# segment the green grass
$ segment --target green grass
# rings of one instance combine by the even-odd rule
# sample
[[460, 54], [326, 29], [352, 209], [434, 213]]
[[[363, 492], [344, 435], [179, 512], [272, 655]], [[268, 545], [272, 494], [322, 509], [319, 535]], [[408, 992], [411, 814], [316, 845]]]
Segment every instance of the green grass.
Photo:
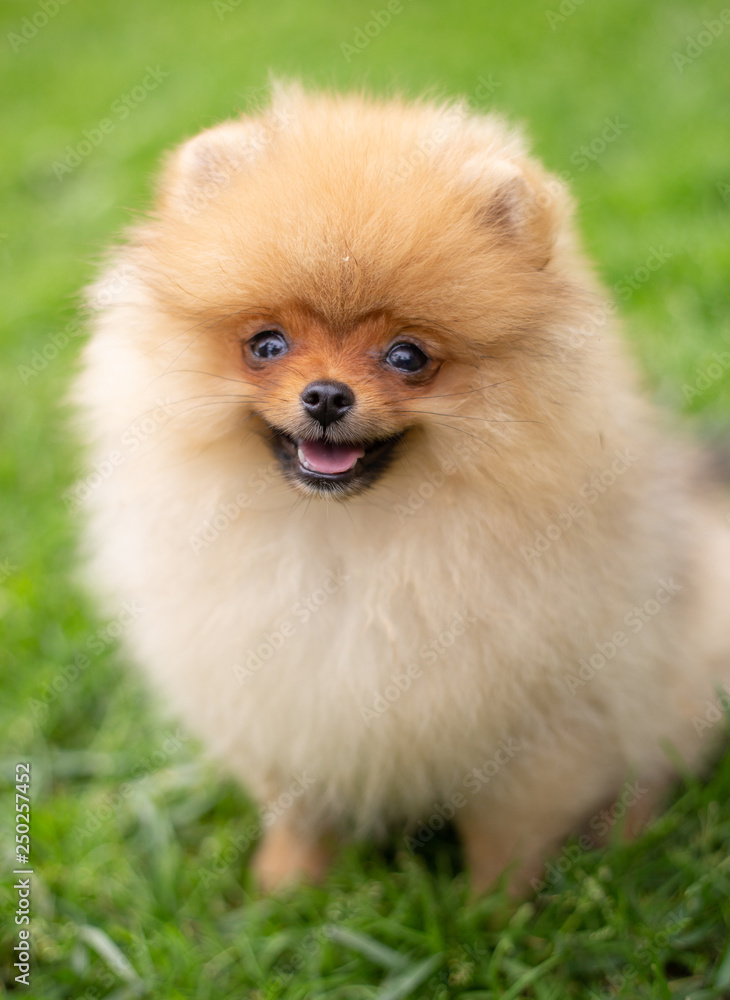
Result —
[[[559, 858], [543, 893], [518, 908], [499, 893], [469, 903], [456, 845], [444, 837], [414, 858], [397, 840], [386, 849], [348, 848], [326, 884], [277, 900], [253, 896], [248, 870], [255, 813], [245, 794], [202, 764], [198, 748], [184, 740], [99, 631], [104, 627], [74, 577], [76, 525], [61, 498], [80, 471], [79, 457], [64, 428], [63, 400], [81, 342], [75, 323], [77, 294], [109, 241], [148, 200], [153, 170], [163, 149], [259, 97], [270, 70], [318, 84], [466, 94], [477, 107], [495, 107], [527, 125], [538, 153], [553, 170], [570, 173], [587, 244], [609, 286], [618, 286], [618, 304], [651, 390], [670, 410], [690, 412], [698, 426], [728, 425], [730, 377], [703, 378], [715, 352], [729, 350], [730, 196], [728, 59], [730, 24], [680, 72], [675, 59], [724, 7], [674, 0], [585, 0], [552, 29], [545, 11], [560, 11], [560, 0], [497, 3], [408, 0], [377, 37], [347, 60], [340, 45], [352, 45], [383, 0], [218, 4], [203, 2], [105, 4], [70, 0], [24, 45], [16, 37], [41, 0], [6, 0], [1, 17], [2, 151], [0, 373], [0, 606], [3, 684], [0, 718], [5, 781], [18, 760], [33, 760], [33, 972], [28, 996], [54, 998], [259, 998], [424, 998], [563, 1000], [570, 997], [730, 998], [730, 757], [722, 759], [707, 782], [682, 785], [669, 810], [636, 844], [585, 854], [574, 843]], [[12, 801], [1, 795], [2, 973], [10, 991], [13, 977]], [[108, 117], [114, 126], [73, 172], [58, 179], [52, 165]], [[114, 103], [142, 81], [149, 65], [169, 74], [123, 119]], [[583, 161], [579, 148], [599, 138], [608, 119], [620, 121], [618, 133], [594, 161]], [[87, 653], [89, 662], [64, 686], [62, 668]], [[641, 271], [654, 250], [667, 258], [656, 270]]]

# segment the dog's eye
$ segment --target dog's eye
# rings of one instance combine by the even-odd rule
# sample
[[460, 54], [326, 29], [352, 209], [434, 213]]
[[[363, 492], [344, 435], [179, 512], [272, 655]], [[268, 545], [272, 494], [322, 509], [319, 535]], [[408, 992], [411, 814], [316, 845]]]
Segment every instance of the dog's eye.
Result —
[[386, 357], [387, 364], [401, 372], [414, 373], [420, 371], [428, 364], [429, 358], [420, 348], [413, 344], [409, 343], [400, 343], [393, 346], [389, 351]]
[[280, 356], [288, 352], [289, 346], [283, 334], [276, 330], [265, 330], [258, 334], [249, 341], [249, 347], [251, 352], [256, 358], [264, 360], [272, 359]]

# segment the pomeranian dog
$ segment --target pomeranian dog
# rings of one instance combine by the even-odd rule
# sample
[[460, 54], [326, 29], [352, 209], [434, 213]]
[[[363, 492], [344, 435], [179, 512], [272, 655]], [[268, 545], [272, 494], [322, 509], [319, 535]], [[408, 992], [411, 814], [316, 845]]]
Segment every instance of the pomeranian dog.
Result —
[[77, 489], [87, 508], [93, 579], [115, 614], [123, 602], [137, 602], [125, 641], [171, 707], [261, 804], [263, 834], [253, 865], [262, 888], [325, 873], [338, 841], [398, 830], [416, 842], [451, 817], [461, 837], [474, 888], [485, 889], [505, 871], [512, 890], [525, 890], [567, 833], [586, 828], [595, 841], [617, 824], [629, 835], [648, 820], [678, 770], [700, 768], [719, 737], [730, 672], [730, 537], [726, 499], [702, 450], [668, 436], [642, 394], [612, 324], [613, 309], [598, 287], [572, 229], [570, 195], [529, 156], [521, 136], [495, 116], [476, 114], [464, 104], [308, 94], [295, 86], [279, 86], [268, 109], [209, 129], [181, 146], [166, 163], [153, 210], [129, 234], [91, 295], [94, 328], [76, 390], [91, 450], [90, 474]]

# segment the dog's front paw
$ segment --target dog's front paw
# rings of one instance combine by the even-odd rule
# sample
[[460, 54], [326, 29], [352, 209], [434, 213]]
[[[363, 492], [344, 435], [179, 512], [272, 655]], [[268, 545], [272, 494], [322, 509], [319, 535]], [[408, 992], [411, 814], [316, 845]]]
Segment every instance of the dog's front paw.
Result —
[[252, 862], [254, 876], [259, 887], [264, 892], [273, 892], [304, 881], [318, 882], [323, 879], [331, 863], [333, 851], [321, 838], [308, 837], [280, 822], [267, 832]]

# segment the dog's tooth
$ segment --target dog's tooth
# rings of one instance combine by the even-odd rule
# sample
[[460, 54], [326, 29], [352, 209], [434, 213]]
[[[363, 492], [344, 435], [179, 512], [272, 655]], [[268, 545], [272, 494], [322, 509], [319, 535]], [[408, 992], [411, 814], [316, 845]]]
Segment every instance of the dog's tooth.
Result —
[[304, 467], [311, 470], [311, 467], [306, 459], [302, 448], [298, 447], [297, 453], [300, 464]]

